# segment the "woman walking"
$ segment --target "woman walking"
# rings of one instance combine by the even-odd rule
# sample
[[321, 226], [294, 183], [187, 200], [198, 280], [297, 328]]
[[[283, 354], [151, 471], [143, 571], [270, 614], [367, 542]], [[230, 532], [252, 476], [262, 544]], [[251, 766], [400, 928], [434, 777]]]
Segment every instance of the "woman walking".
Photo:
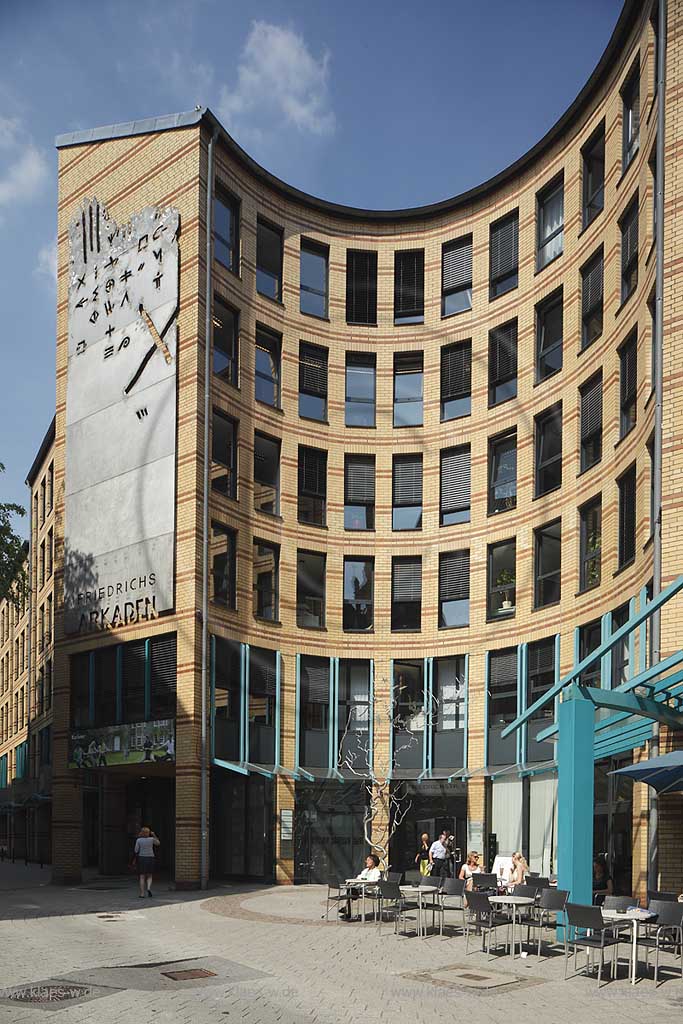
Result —
[[151, 889], [152, 885], [155, 860], [155, 847], [160, 846], [160, 840], [150, 828], [145, 826], [141, 830], [137, 839], [134, 852], [137, 858], [139, 883], [139, 897], [144, 898], [146, 885], [147, 895], [151, 898], [153, 894]]
[[426, 832], [421, 834], [421, 843], [415, 858], [415, 863], [418, 864], [420, 875], [423, 877], [430, 874], [429, 852], [430, 846], [429, 836]]

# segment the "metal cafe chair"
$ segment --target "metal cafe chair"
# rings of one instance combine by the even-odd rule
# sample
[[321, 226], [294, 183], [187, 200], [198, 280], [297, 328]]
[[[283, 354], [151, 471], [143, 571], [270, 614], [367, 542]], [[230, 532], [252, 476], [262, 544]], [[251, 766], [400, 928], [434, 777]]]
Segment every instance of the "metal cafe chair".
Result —
[[[638, 904], [638, 900], [631, 896], [621, 896], [606, 894], [604, 897], [603, 909], [608, 910], [613, 910], [624, 913], [630, 908]], [[622, 922], [612, 922], [612, 928], [614, 933], [621, 932], [630, 932], [630, 924]]]
[[487, 893], [476, 891], [467, 892], [467, 908], [474, 913], [475, 919], [465, 916], [466, 956], [469, 951], [469, 936], [472, 928], [480, 929], [482, 934], [482, 952], [486, 941], [486, 950], [488, 959], [491, 959], [491, 935], [498, 927], [506, 926], [506, 936], [505, 949], [509, 949], [511, 918], [506, 914], [498, 912], [491, 904]]
[[388, 914], [394, 918], [394, 931], [398, 934], [400, 921], [403, 921], [403, 934], [405, 934], [406, 915], [408, 911], [415, 911], [417, 929], [417, 916], [419, 909], [417, 901], [408, 900], [401, 891], [398, 882], [388, 881], [382, 881], [378, 882], [379, 898], [378, 906], [379, 914], [378, 931], [380, 931], [384, 915]]
[[[651, 926], [650, 933], [638, 937], [638, 945], [644, 947], [646, 951], [646, 970], [649, 965], [649, 953], [651, 949], [655, 949], [654, 981], [656, 988], [658, 984], [659, 958], [660, 949], [671, 952], [675, 955], [680, 954], [683, 941], [683, 903], [651, 900], [648, 908], [651, 912], [657, 914], [657, 920]], [[681, 979], [683, 982], [683, 957], [681, 963]]]
[[670, 902], [677, 902], [679, 893], [664, 891], [648, 890], [647, 893], [648, 908], [651, 901]]
[[533, 888], [537, 893], [549, 887], [550, 883], [549, 877], [527, 874], [525, 877], [525, 885]]
[[477, 873], [473, 873], [471, 877], [472, 881], [472, 891], [483, 890], [497, 890], [498, 884], [498, 878], [496, 874], [479, 872]]
[[336, 905], [341, 909], [346, 902], [347, 898], [346, 893], [342, 891], [342, 884], [338, 878], [329, 878], [327, 884], [326, 911], [324, 915], [321, 915], [324, 919], [329, 920], [330, 907]]
[[411, 884], [418, 885], [422, 878], [423, 877], [419, 871], [420, 870], [408, 870], [404, 872], [405, 876], [405, 884]]
[[565, 890], [561, 890], [554, 888], [543, 889], [540, 894], [540, 898], [535, 908], [535, 913], [527, 918], [527, 944], [529, 944], [531, 928], [538, 929], [537, 955], [540, 959], [541, 954], [543, 933], [544, 929], [551, 926], [551, 915], [564, 910], [569, 893]]
[[443, 937], [446, 914], [452, 911], [461, 916], [463, 935], [467, 927], [465, 897], [465, 880], [446, 878], [441, 891], [440, 901], [436, 908], [440, 916], [440, 936]]
[[[586, 949], [587, 960], [586, 969], [591, 965], [591, 954], [594, 949], [600, 951], [597, 980], [600, 988], [605, 948], [612, 948], [612, 962], [611, 975], [613, 980], [616, 976], [617, 958], [618, 958], [619, 934], [614, 935], [611, 923], [604, 921], [601, 908], [571, 903], [565, 903], [566, 922], [564, 933], [565, 969], [564, 978], [567, 979], [569, 955], [569, 946], [573, 944], [575, 974], [580, 973], [576, 969], [577, 947], [582, 947]], [[573, 933], [573, 938], [569, 938], [570, 929]]]

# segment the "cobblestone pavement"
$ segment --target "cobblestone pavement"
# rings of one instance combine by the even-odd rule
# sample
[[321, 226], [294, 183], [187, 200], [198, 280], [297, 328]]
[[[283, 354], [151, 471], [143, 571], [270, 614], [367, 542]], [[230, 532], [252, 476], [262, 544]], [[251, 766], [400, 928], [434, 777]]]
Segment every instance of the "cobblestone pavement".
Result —
[[[626, 946], [622, 946], [619, 979], [598, 989], [595, 978], [579, 977], [563, 982], [563, 956], [512, 958], [505, 954], [489, 962], [479, 950], [466, 957], [462, 938], [396, 936], [388, 923], [379, 932], [374, 924], [323, 922], [325, 890], [321, 887], [274, 888], [225, 886], [206, 894], [169, 892], [159, 888], [153, 900], [138, 900], [133, 880], [94, 879], [88, 886], [71, 889], [44, 887], [13, 889], [3, 882], [0, 864], [2, 939], [0, 952], [0, 1024], [46, 1024], [45, 1013], [53, 1013], [72, 1024], [153, 1021], [157, 1024], [220, 1022], [319, 1024], [423, 1021], [455, 1017], [473, 1024], [514, 1024], [542, 1019], [544, 1024], [593, 1024], [597, 1021], [639, 1022], [655, 1017], [682, 1019], [683, 987], [678, 968], [656, 991], [651, 975], [632, 987], [626, 977]], [[59, 979], [61, 987], [83, 997], [56, 1010], [8, 1000], [12, 987]], [[490, 975], [505, 986], [484, 990], [465, 987], [466, 974]], [[200, 968], [209, 976], [177, 981], [166, 974]]]

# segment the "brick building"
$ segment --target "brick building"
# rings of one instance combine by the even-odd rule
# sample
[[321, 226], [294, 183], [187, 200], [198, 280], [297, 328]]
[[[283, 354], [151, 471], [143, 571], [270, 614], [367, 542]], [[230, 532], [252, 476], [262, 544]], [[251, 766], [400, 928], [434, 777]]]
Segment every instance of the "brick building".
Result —
[[[503, 739], [502, 728], [649, 598], [656, 534], [652, 508], [655, 413], [653, 352], [657, 232], [663, 232], [662, 585], [680, 573], [679, 488], [680, 350], [680, 73], [683, 3], [667, 5], [664, 224], [655, 223], [656, 17], [647, 5], [627, 2], [600, 64], [570, 109], [531, 151], [493, 179], [456, 198], [417, 209], [381, 212], [347, 208], [303, 194], [256, 165], [207, 110], [59, 136], [57, 392], [54, 460], [57, 593], [67, 578], [68, 607], [55, 609], [54, 878], [75, 881], [85, 863], [121, 870], [137, 827], [148, 818], [162, 837], [162, 861], [180, 887], [197, 885], [206, 874], [307, 881], [350, 870], [364, 855], [363, 820], [371, 809], [373, 838], [382, 845], [391, 792], [406, 817], [393, 836], [390, 857], [395, 868], [411, 866], [418, 831], [451, 827], [458, 847], [485, 849], [492, 832], [502, 856], [523, 847], [538, 871], [554, 869], [556, 780], [553, 744], [536, 738], [549, 719], [534, 721], [517, 737]], [[608, 762], [596, 764], [595, 850], [606, 853], [619, 887], [643, 886], [647, 845], [647, 794], [616, 784], [608, 771], [646, 749], [652, 726], [646, 722]], [[618, 685], [651, 656], [643, 630], [604, 659], [596, 675], [604, 686]], [[150, 352], [115, 397], [118, 420], [82, 398], [109, 383], [143, 334]], [[177, 276], [177, 303], [153, 306], [170, 277], [141, 279], [139, 307], [123, 320], [130, 275], [159, 269]], [[171, 594], [161, 591], [160, 576], [144, 552], [172, 537]], [[662, 614], [661, 654], [677, 647], [680, 612], [674, 604]], [[137, 402], [145, 376], [171, 391], [164, 407]], [[681, 829], [680, 797], [661, 800], [660, 829]], [[101, 432], [106, 468], [88, 448], [85, 420]], [[681, 885], [681, 869], [662, 852], [662, 886]], [[171, 425], [139, 439], [158, 409]], [[73, 557], [75, 532], [101, 546]], [[145, 483], [139, 509], [130, 479]], [[158, 487], [158, 530], [149, 491]], [[172, 447], [144, 455], [162, 437]], [[378, 781], [370, 798], [364, 779]]]

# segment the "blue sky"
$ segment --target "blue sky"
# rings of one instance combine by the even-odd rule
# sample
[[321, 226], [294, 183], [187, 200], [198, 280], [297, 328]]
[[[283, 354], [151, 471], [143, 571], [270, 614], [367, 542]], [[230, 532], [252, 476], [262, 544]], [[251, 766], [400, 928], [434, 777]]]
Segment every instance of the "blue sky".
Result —
[[621, 8], [621, 0], [494, 0], [477, 4], [456, 0], [362, 0], [235, 3], [229, 0], [118, 0], [115, 4], [77, 0], [0, 0], [0, 306], [1, 310], [0, 459], [8, 469], [0, 478], [0, 500], [26, 501], [25, 477], [54, 409], [56, 170], [54, 136], [60, 132], [208, 105], [252, 156], [284, 179], [309, 192], [343, 203], [376, 208], [395, 208], [431, 202], [453, 195], [493, 175], [533, 145], [564, 111], [591, 73], [611, 34]]

